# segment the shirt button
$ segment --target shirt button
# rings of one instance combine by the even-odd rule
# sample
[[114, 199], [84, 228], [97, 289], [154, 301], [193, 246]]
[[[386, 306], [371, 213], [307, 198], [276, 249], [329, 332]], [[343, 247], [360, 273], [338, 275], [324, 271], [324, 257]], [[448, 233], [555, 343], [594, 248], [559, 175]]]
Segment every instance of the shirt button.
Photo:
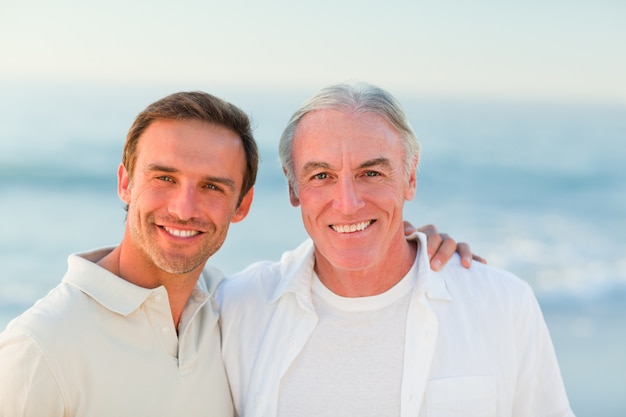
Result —
[[161, 332], [164, 334], [168, 333], [169, 330], [167, 326], [163, 326], [161, 329]]
[[154, 300], [157, 302], [161, 302], [161, 301], [163, 298], [164, 297], [160, 294], [155, 294], [154, 296]]

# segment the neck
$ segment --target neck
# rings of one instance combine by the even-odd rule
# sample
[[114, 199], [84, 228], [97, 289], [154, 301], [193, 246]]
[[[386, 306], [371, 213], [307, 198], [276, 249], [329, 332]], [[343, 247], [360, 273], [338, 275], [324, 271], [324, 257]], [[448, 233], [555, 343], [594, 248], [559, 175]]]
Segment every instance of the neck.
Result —
[[184, 308], [196, 284], [202, 270], [202, 265], [190, 273], [182, 274], [172, 274], [158, 268], [142, 254], [137, 254], [128, 249], [124, 242], [97, 263], [110, 272], [131, 283], [141, 287], [151, 289], [164, 286], [167, 291], [171, 313], [175, 328], [177, 329]]
[[369, 265], [365, 268], [356, 270], [349, 270], [338, 268], [316, 253], [315, 271], [322, 283], [330, 290], [336, 294], [345, 297], [363, 297], [376, 295], [386, 292], [398, 283], [410, 270], [417, 254], [417, 245], [415, 241], [405, 243], [399, 253], [388, 254], [375, 264]]

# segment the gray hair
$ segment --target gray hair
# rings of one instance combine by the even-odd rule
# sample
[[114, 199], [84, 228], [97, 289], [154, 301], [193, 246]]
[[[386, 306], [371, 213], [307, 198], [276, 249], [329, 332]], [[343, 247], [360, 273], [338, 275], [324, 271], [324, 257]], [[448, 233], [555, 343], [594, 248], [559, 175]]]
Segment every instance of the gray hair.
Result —
[[399, 102], [387, 91], [379, 87], [366, 83], [341, 83], [326, 87], [309, 99], [293, 114], [281, 136], [279, 146], [279, 157], [288, 180], [294, 191], [297, 192], [292, 154], [292, 143], [297, 126], [304, 116], [312, 112], [325, 109], [350, 110], [360, 113], [370, 112], [381, 116], [391, 124], [400, 134], [403, 140], [405, 159], [405, 170], [407, 177], [411, 175], [414, 168], [414, 160], [420, 156], [420, 144], [408, 121], [405, 113]]

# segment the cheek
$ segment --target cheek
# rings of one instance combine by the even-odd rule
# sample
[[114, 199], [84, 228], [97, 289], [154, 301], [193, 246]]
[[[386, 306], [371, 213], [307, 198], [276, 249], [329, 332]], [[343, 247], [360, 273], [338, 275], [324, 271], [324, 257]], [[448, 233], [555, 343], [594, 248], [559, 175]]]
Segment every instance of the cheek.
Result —
[[392, 213], [398, 211], [402, 211], [403, 207], [405, 203], [407, 194], [405, 189], [400, 187], [382, 187], [375, 191], [367, 194], [364, 198], [365, 201], [372, 205], [378, 206], [382, 210]]
[[133, 207], [142, 211], [150, 211], [164, 204], [168, 199], [167, 193], [162, 190], [156, 190], [143, 186], [145, 187], [130, 188], [129, 195], [129, 206]]
[[333, 200], [330, 198], [320, 189], [305, 188], [301, 188], [299, 193], [298, 200], [300, 207], [303, 212], [314, 212], [319, 210], [328, 202]]

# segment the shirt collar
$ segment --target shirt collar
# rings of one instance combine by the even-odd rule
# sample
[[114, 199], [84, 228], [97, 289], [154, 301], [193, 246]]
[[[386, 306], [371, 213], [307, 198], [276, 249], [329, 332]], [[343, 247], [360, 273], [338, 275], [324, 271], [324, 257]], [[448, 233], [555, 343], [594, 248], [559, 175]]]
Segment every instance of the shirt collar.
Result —
[[420, 248], [418, 251], [418, 271], [417, 294], [424, 293], [427, 298], [437, 300], [451, 300], [452, 298], [445, 281], [443, 274], [433, 271], [430, 267], [430, 262], [427, 251], [427, 239], [426, 235], [420, 232], [415, 232], [406, 238], [409, 240], [416, 240]]
[[281, 278], [271, 298], [270, 302], [275, 302], [287, 293], [293, 293], [300, 304], [303, 308], [310, 311], [314, 311], [311, 294], [311, 287], [314, 274], [314, 245], [310, 238], [306, 240], [295, 249], [284, 253], [279, 264]]
[[[161, 292], [167, 297], [167, 291], [163, 286], [152, 289], [143, 288], [127, 281], [99, 266], [96, 262], [112, 251], [114, 248], [104, 248], [88, 252], [70, 255], [68, 259], [68, 270], [63, 278], [63, 282], [76, 287], [109, 310], [125, 316], [131, 313], [141, 306], [153, 293]], [[192, 295], [196, 301], [203, 303], [208, 297], [208, 286], [204, 279], [199, 279]]]
[[[311, 296], [311, 287], [314, 274], [314, 246], [310, 237], [294, 250], [284, 253], [279, 264], [281, 269], [280, 274], [281, 278], [270, 301], [275, 302], [287, 293], [293, 293], [302, 307], [314, 312]], [[429, 299], [451, 300], [451, 295], [447, 288], [445, 280], [441, 274], [430, 269], [430, 264], [426, 248], [427, 244], [426, 235], [420, 232], [416, 232], [412, 235], [408, 236], [406, 240], [416, 240], [423, 250], [418, 250], [418, 270], [417, 293], [424, 293]]]

